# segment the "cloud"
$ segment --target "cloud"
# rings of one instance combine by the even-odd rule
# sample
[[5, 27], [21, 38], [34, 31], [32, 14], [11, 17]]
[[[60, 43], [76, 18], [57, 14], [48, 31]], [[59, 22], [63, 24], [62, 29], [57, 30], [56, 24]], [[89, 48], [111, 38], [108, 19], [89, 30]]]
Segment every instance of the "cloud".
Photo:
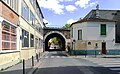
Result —
[[44, 8], [47, 9], [52, 10], [54, 13], [59, 14], [63, 14], [64, 13], [63, 8], [64, 10], [64, 5], [60, 4], [60, 1], [58, 0], [39, 0], [39, 5]]
[[99, 3], [97, 2], [99, 1], [94, 1], [96, 2], [92, 2], [88, 5], [91, 7]]
[[75, 5], [80, 6], [82, 8], [86, 8], [86, 4], [87, 6], [90, 0], [79, 0], [75, 2]]
[[67, 22], [67, 24], [71, 24], [77, 20], [69, 19]]
[[75, 2], [75, 5], [85, 9], [89, 7], [91, 7], [98, 3], [98, 1], [92, 2], [89, 1], [91, 0], [79, 0]]
[[65, 3], [61, 3], [64, 2], [69, 2], [70, 1], [75, 3], [75, 5], [85, 9], [86, 8], [91, 7], [98, 3], [98, 1], [93, 2], [89, 2], [92, 0], [76, 0], [78, 1], [72, 0], [38, 0], [40, 7], [53, 11], [55, 14], [60, 14], [58, 15], [63, 14], [65, 13], [65, 9], [66, 10], [70, 12], [72, 12], [78, 9], [73, 5], [67, 5], [66, 7]]
[[77, 10], [77, 8], [76, 7], [72, 5], [69, 5], [65, 7], [67, 11], [72, 12], [75, 10]]

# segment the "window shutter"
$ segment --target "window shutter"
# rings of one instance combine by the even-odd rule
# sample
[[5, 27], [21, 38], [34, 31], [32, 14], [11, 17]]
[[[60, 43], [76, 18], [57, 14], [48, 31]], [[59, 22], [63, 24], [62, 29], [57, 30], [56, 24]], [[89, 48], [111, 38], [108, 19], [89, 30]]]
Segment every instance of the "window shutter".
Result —
[[101, 33], [99, 34], [103, 35], [106, 35], [106, 24], [101, 24]]

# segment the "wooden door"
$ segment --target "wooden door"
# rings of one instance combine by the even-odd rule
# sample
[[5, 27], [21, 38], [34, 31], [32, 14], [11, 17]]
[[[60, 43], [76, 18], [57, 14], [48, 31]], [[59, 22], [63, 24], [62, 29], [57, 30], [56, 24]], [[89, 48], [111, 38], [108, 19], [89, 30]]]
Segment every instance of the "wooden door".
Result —
[[102, 42], [102, 54], [106, 54], [106, 42]]

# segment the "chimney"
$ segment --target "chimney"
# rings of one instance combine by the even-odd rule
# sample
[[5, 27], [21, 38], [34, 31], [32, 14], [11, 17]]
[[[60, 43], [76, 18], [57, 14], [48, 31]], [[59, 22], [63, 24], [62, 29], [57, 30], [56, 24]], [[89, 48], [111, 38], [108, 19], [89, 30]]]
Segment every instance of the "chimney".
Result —
[[96, 18], [100, 18], [99, 11], [99, 4], [97, 4], [96, 9]]

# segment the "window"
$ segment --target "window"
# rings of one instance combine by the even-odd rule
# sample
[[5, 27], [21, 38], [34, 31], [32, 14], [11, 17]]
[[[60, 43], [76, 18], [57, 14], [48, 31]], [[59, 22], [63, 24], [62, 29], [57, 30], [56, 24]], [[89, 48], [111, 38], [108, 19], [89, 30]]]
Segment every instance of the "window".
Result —
[[37, 30], [42, 33], [43, 33], [43, 31], [42, 27], [40, 23], [36, 24], [38, 25]]
[[30, 34], [30, 47], [34, 47], [34, 35], [32, 34]]
[[30, 0], [30, 2], [34, 8], [34, 0]]
[[30, 24], [34, 25], [34, 22], [35, 18], [33, 13], [32, 12], [31, 10], [30, 12]]
[[17, 2], [18, 4], [18, 0], [13, 0], [13, 9], [16, 11], [18, 11], [18, 7], [17, 9], [18, 5]]
[[17, 29], [15, 28], [18, 28], [9, 23], [5, 21], [3, 21], [2, 24], [2, 50], [17, 50], [17, 46], [16, 48], [17, 44], [17, 35], [16, 31]]
[[82, 40], [82, 30], [78, 30], [78, 40]]
[[43, 42], [39, 37], [39, 48], [40, 50], [43, 46]]
[[2, 0], [5, 1], [7, 0]]
[[36, 11], [38, 16], [40, 20], [41, 22], [43, 18], [42, 17], [40, 8], [37, 2], [36, 7]]
[[100, 34], [102, 35], [106, 35], [106, 24], [101, 24], [101, 25], [100, 29], [101, 27], [100, 31], [101, 29]]
[[22, 15], [24, 18], [24, 19], [28, 21], [29, 19], [29, 9], [25, 2], [22, 0]]
[[4, 0], [14, 11], [18, 12], [18, 0]]
[[91, 42], [88, 42], [88, 45], [91, 45]]
[[7, 0], [7, 4], [10, 5], [10, 0]]
[[29, 32], [28, 32], [23, 29], [22, 30], [22, 47], [29, 47]]
[[35, 48], [38, 49], [38, 38], [35, 38]]

